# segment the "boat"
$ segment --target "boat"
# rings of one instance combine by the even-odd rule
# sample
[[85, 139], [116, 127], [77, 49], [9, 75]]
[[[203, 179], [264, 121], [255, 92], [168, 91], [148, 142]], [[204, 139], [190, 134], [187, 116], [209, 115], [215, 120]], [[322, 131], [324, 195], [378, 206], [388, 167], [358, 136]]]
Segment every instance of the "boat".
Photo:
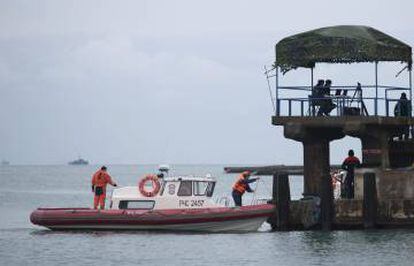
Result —
[[10, 162], [6, 160], [2, 160], [1, 163], [2, 166], [6, 166], [10, 165]]
[[81, 158], [76, 159], [78, 160], [71, 161], [67, 164], [72, 165], [88, 165], [89, 163], [88, 161]]
[[105, 210], [98, 210], [87, 208], [39, 208], [31, 213], [30, 219], [33, 224], [45, 227], [54, 230], [73, 230], [77, 229], [96, 230], [157, 230], [215, 232], [246, 232], [257, 231], [262, 224], [274, 213], [274, 205], [267, 204], [264, 200], [253, 205], [238, 207], [229, 207], [225, 202], [212, 200], [216, 183], [215, 179], [209, 176], [204, 177], [186, 176], [165, 177], [161, 179], [154, 175], [147, 175], [139, 182], [138, 186], [131, 186], [114, 189], [110, 198], [110, 208]]

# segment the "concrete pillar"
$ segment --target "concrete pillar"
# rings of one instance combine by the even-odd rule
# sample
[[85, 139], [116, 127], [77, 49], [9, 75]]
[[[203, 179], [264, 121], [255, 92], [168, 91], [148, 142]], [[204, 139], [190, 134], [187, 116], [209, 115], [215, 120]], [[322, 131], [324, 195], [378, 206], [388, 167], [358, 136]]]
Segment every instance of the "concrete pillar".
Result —
[[323, 178], [330, 174], [329, 149], [329, 140], [321, 138], [309, 138], [303, 141], [304, 161], [304, 194], [309, 195], [321, 196], [321, 187]]
[[362, 159], [364, 165], [372, 167], [379, 166], [386, 168], [390, 168], [389, 149], [389, 140], [391, 135], [388, 131], [384, 130], [372, 130], [369, 135], [365, 135], [359, 136], [361, 140], [363, 158]]
[[273, 230], [286, 231], [290, 229], [289, 224], [290, 199], [290, 191], [288, 175], [284, 173], [278, 173], [273, 175], [273, 182], [272, 203], [276, 205], [275, 212], [268, 220]]
[[321, 225], [323, 230], [331, 230], [334, 218], [334, 204], [333, 189], [330, 175], [324, 177], [322, 181], [321, 203]]
[[364, 137], [360, 137], [361, 141], [362, 151], [362, 163], [366, 166], [373, 167], [377, 167], [381, 166], [381, 159], [382, 161], [381, 152], [381, 148], [377, 139], [370, 136], [362, 136]]
[[377, 208], [378, 204], [377, 200], [376, 183], [376, 178], [375, 173], [364, 173], [363, 178], [363, 212], [364, 228], [374, 228], [376, 225]]
[[390, 167], [389, 152], [389, 138], [390, 138], [389, 134], [386, 133], [388, 132], [381, 132], [380, 137], [381, 155], [381, 165], [383, 169], [388, 168]]
[[321, 225], [323, 230], [331, 230], [333, 221], [333, 212], [334, 208], [333, 201], [333, 190], [330, 175], [329, 144], [329, 140], [324, 138], [317, 138], [313, 137], [303, 142], [304, 152], [304, 194], [318, 196], [321, 200]]
[[330, 154], [329, 144], [331, 140], [343, 138], [345, 134], [342, 132], [342, 128], [330, 127], [304, 127], [306, 126], [292, 124], [284, 126], [284, 133], [285, 137], [293, 139], [302, 142], [304, 155], [304, 195], [310, 195], [319, 197], [321, 200], [321, 218], [322, 228], [325, 229], [330, 230], [333, 222], [333, 195], [330, 177], [330, 162], [329, 158]]
[[277, 188], [276, 197], [277, 219], [277, 229], [280, 231], [285, 231], [289, 230], [289, 219], [290, 197], [290, 191], [288, 175], [284, 173], [278, 173], [276, 181], [276, 190]]

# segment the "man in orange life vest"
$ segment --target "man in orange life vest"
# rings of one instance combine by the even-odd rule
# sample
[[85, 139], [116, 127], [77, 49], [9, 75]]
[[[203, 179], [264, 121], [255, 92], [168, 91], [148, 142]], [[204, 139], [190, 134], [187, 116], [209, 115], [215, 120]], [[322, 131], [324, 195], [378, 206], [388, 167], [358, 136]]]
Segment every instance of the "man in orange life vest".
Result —
[[354, 152], [351, 148], [348, 153], [348, 157], [343, 161], [342, 165], [342, 169], [346, 170], [347, 172], [345, 179], [345, 197], [349, 199], [355, 198], [354, 197], [354, 169], [361, 166], [360, 160], [355, 156], [354, 157]]
[[249, 178], [251, 174], [250, 171], [244, 171], [243, 173], [239, 175], [238, 179], [236, 181], [233, 185], [233, 187], [232, 196], [235, 203], [235, 206], [242, 206], [242, 196], [246, 191], [249, 192], [255, 192], [250, 188], [249, 183], [251, 183], [256, 181], [260, 178]]
[[104, 209], [105, 208], [106, 188], [106, 187], [108, 183], [115, 187], [118, 185], [114, 182], [113, 182], [111, 177], [107, 172], [107, 168], [103, 165], [100, 170], [99, 170], [93, 175], [92, 180], [92, 192], [94, 192], [94, 209], [97, 209], [99, 203], [100, 209]]

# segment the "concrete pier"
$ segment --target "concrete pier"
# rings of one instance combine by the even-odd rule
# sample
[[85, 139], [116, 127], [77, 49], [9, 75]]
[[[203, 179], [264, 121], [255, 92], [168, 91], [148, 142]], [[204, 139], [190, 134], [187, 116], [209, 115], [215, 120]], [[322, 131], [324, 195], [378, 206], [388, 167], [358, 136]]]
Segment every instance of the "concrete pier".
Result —
[[[362, 146], [363, 162], [364, 167], [373, 167], [377, 173], [391, 167], [390, 152], [392, 146], [395, 153], [399, 152], [398, 145], [393, 145], [392, 139], [398, 136], [400, 129], [414, 124], [414, 118], [386, 117], [346, 116], [334, 117], [281, 117], [273, 116], [272, 121], [273, 125], [284, 127], [284, 137], [298, 141], [303, 144], [304, 164], [303, 168], [304, 184], [304, 196], [314, 196], [320, 198], [320, 228], [328, 230], [339, 225], [334, 225], [338, 209], [335, 210], [330, 176], [331, 170], [329, 156], [329, 145], [330, 141], [349, 136], [360, 138]], [[375, 227], [376, 219], [377, 194], [375, 179], [375, 174], [367, 174], [364, 178], [363, 204], [360, 209], [361, 215], [358, 216], [363, 220], [359, 222], [367, 228]], [[399, 160], [399, 165], [406, 167], [412, 165], [414, 161], [405, 159], [404, 164]], [[354, 206], [353, 200], [349, 200], [349, 206]], [[291, 222], [295, 224], [295, 218], [291, 217]], [[414, 178], [414, 171], [412, 171], [410, 178]], [[289, 211], [295, 214], [295, 209]], [[292, 204], [293, 208], [298, 205]]]

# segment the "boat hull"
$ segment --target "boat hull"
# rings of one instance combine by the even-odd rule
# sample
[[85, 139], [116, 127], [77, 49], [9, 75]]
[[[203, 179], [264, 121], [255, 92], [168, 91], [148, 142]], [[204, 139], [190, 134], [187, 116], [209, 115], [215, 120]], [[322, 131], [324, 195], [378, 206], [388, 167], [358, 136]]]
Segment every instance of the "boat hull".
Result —
[[263, 223], [274, 211], [274, 206], [269, 204], [246, 206], [238, 208], [227, 208], [221, 207], [217, 208], [182, 210], [184, 209], [143, 211], [144, 210], [98, 210], [75, 208], [39, 208], [32, 213], [30, 218], [32, 223], [38, 225], [54, 230], [158, 230], [183, 231], [218, 232], [247, 232], [256, 231]]

